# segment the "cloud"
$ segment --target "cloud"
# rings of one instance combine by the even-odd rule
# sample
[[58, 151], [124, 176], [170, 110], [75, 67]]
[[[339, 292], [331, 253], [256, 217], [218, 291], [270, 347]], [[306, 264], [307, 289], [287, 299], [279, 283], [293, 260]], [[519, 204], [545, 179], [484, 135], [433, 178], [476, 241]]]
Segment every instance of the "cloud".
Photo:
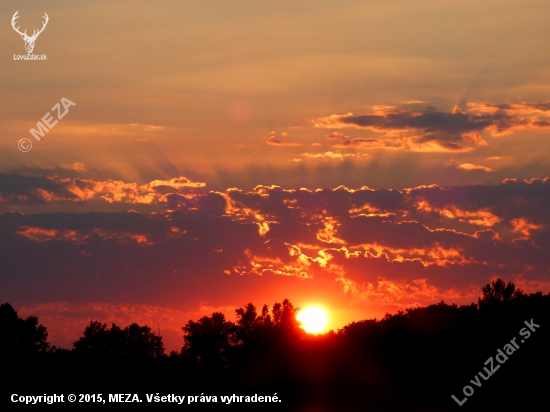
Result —
[[[297, 142], [289, 142], [277, 137], [277, 133], [275, 131], [271, 131], [266, 137], [266, 141], [268, 145], [275, 146], [302, 146], [302, 144]], [[287, 135], [286, 133], [282, 133], [283, 138], [284, 137], [288, 136]]]
[[62, 166], [63, 169], [70, 170], [78, 172], [83, 173], [87, 171], [83, 163], [81, 162], [75, 162], [71, 165], [66, 165]]
[[463, 163], [457, 166], [457, 167], [464, 170], [470, 170], [468, 171], [475, 170], [479, 170], [487, 172], [494, 172], [494, 169], [488, 167], [477, 165], [476, 165], [469, 163]]
[[502, 156], [489, 156], [485, 158], [487, 159], [485, 160], [499, 160], [510, 159], [510, 157]]
[[530, 235], [530, 231], [534, 230], [543, 229], [543, 225], [538, 225], [527, 222], [526, 219], [522, 218], [517, 218], [519, 219], [512, 219], [510, 222], [514, 228], [514, 230], [513, 228], [514, 233], [521, 233], [528, 237]]
[[326, 137], [331, 145], [336, 148], [346, 148], [369, 149], [385, 148], [390, 149], [403, 149], [404, 141], [386, 139], [366, 138], [357, 138], [351, 139], [349, 136], [339, 132], [334, 132], [326, 136]]
[[142, 131], [154, 131], [163, 130], [165, 129], [164, 126], [149, 125], [143, 124], [130, 124], [131, 127]]
[[339, 132], [326, 136], [335, 148], [353, 147], [364, 149], [397, 149], [415, 151], [445, 151], [456, 152], [472, 150], [476, 147], [488, 144], [481, 136], [481, 132], [488, 132], [493, 136], [499, 136], [523, 129], [538, 130], [550, 128], [549, 103], [540, 104], [530, 103], [507, 103], [501, 105], [470, 103], [466, 112], [455, 106], [451, 112], [443, 112], [428, 106], [421, 109], [413, 109], [406, 107], [398, 108], [391, 106], [375, 106], [371, 112], [357, 115], [349, 113], [343, 115], [335, 114], [315, 120], [314, 127], [329, 129], [343, 129], [348, 128], [370, 131], [382, 135], [382, 137], [368, 137], [352, 138]]
[[206, 184], [199, 182], [193, 182], [185, 177], [181, 177], [164, 180], [155, 180], [143, 185], [114, 180], [99, 181], [91, 179], [79, 179], [59, 178], [58, 176], [46, 177], [27, 177], [11, 174], [13, 175], [0, 175], [0, 203], [14, 204], [60, 202], [81, 202], [99, 199], [109, 203], [151, 204], [168, 202], [169, 194], [176, 194], [195, 189], [203, 188]]
[[[170, 308], [179, 313], [195, 313], [201, 306], [224, 307], [242, 305], [255, 296], [268, 303], [281, 299], [281, 291], [292, 300], [325, 296], [337, 307], [368, 305], [382, 312], [451, 299], [458, 303], [468, 303], [476, 298], [480, 287], [496, 275], [509, 280], [519, 279], [530, 286], [550, 284], [550, 257], [544, 252], [550, 245], [550, 219], [548, 215], [550, 179], [509, 180], [497, 185], [443, 187], [432, 185], [398, 190], [338, 187], [331, 189], [285, 189], [278, 186], [258, 186], [251, 190], [233, 188], [222, 191], [192, 190], [204, 188], [186, 178], [180, 177], [139, 185], [129, 182], [117, 182], [116, 194], [107, 198], [124, 206], [153, 195], [157, 209], [146, 212], [21, 213], [13, 212], [0, 213], [0, 249], [3, 271], [0, 280], [0, 298], [24, 306], [64, 304], [81, 307], [98, 303]], [[59, 197], [77, 183], [41, 178], [19, 189], [18, 196], [27, 198], [36, 191], [37, 184], [52, 185], [46, 189]], [[107, 192], [103, 189], [88, 196], [76, 196], [83, 203], [90, 203]], [[12, 175], [0, 175], [0, 188], [18, 179]], [[118, 319], [142, 319], [135, 310], [132, 316]]]
[[341, 153], [338, 151], [336, 152], [328, 151], [324, 153], [304, 153], [301, 155], [310, 158], [328, 160], [343, 160], [347, 158], [354, 158], [361, 159], [370, 158], [370, 156], [368, 155], [357, 153]]

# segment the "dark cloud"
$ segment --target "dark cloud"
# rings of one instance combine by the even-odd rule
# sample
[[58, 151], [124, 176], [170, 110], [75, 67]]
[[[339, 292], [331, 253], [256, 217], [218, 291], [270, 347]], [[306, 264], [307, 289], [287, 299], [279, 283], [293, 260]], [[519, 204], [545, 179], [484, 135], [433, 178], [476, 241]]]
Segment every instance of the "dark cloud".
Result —
[[450, 112], [439, 111], [429, 106], [419, 109], [388, 107], [377, 107], [370, 113], [355, 115], [351, 113], [340, 115], [336, 114], [315, 120], [315, 127], [338, 129], [351, 128], [367, 130], [382, 134], [383, 138], [352, 138], [336, 131], [327, 137], [331, 144], [338, 148], [360, 148], [367, 149], [380, 148], [419, 151], [471, 151], [475, 146], [486, 145], [486, 141], [481, 136], [481, 132], [489, 132], [494, 136], [505, 134], [521, 129], [545, 129], [549, 127], [548, 114], [550, 103], [539, 104], [535, 103], [508, 103], [500, 105], [469, 103], [466, 112], [457, 106]]

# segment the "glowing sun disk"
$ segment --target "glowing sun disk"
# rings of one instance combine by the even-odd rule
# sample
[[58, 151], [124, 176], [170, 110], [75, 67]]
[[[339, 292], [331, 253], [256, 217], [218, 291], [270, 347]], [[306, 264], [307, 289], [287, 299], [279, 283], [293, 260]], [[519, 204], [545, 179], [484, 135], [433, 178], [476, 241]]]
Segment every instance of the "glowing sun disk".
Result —
[[322, 309], [317, 307], [307, 307], [300, 311], [297, 316], [297, 320], [301, 322], [305, 331], [308, 333], [318, 333], [322, 331], [326, 326], [328, 321], [328, 317], [326, 312]]

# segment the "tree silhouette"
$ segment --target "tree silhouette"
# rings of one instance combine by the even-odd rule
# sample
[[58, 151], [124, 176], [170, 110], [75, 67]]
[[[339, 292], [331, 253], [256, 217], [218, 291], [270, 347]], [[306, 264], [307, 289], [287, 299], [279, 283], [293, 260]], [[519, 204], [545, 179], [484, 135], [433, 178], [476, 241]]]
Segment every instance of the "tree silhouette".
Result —
[[[263, 317], [258, 315], [255, 307], [252, 303], [248, 303], [244, 308], [235, 309], [237, 321], [235, 331], [236, 344], [242, 344], [253, 339], [257, 333], [260, 326], [263, 325]], [[265, 312], [267, 314], [267, 306], [264, 304]]]
[[503, 279], [498, 278], [482, 288], [482, 296], [478, 300], [479, 307], [493, 304], [499, 302], [509, 302], [513, 300], [519, 300], [525, 296], [520, 289], [516, 289], [515, 285], [511, 282], [506, 283]]
[[122, 329], [113, 323], [110, 329], [107, 325], [93, 320], [84, 330], [84, 335], [77, 341], [73, 343], [74, 351], [78, 354], [82, 354], [94, 358], [114, 358], [131, 360], [139, 363], [158, 358], [164, 355], [164, 349], [161, 337], [154, 334], [148, 326], [140, 326], [134, 323]]
[[21, 318], [9, 303], [0, 304], [0, 359], [23, 359], [41, 353], [45, 353], [49, 346], [47, 342], [48, 333], [45, 327], [38, 323], [38, 319], [33, 315], [25, 319]]
[[228, 353], [234, 342], [233, 334], [234, 330], [234, 324], [226, 320], [224, 315], [219, 312], [215, 312], [210, 316], [205, 316], [201, 318], [196, 322], [190, 320], [182, 329], [184, 332], [184, 345], [182, 349], [182, 355], [190, 367], [202, 367], [206, 369], [222, 369], [229, 366], [229, 362]]
[[110, 346], [107, 325], [96, 321], [91, 321], [89, 326], [86, 327], [84, 331], [84, 336], [78, 339], [78, 341], [74, 342], [73, 347], [76, 353], [80, 353], [98, 357], [104, 357], [111, 354], [112, 350]]
[[301, 323], [295, 318], [300, 310], [300, 308], [295, 306], [291, 303], [289, 299], [285, 299], [282, 303], [275, 303], [272, 310], [273, 320], [274, 326], [288, 332], [294, 333], [298, 333], [301, 329]]
[[[265, 337], [271, 334], [275, 327], [281, 327], [284, 323], [287, 327], [290, 323], [297, 327], [297, 322], [291, 318], [296, 315], [297, 311], [287, 299], [282, 303], [275, 303], [271, 315], [267, 304], [263, 305], [261, 313], [258, 314], [256, 308], [252, 303], [248, 303], [244, 308], [239, 308], [235, 309], [236, 317], [235, 336], [237, 345]], [[273, 319], [276, 319], [274, 323]]]
[[211, 315], [200, 318], [197, 322], [190, 320], [182, 329], [184, 333], [184, 343], [181, 356], [188, 367], [195, 369], [200, 368], [204, 370], [225, 369], [233, 366], [246, 364], [248, 358], [257, 356], [260, 351], [265, 358], [268, 354], [281, 349], [283, 342], [291, 343], [292, 339], [296, 338], [304, 333], [296, 316], [299, 310], [286, 298], [282, 303], [275, 303], [270, 314], [269, 305], [263, 305], [261, 314], [257, 313], [256, 307], [251, 303], [235, 310], [236, 318], [236, 323], [227, 321], [222, 313], [216, 312]]
[[150, 328], [146, 326], [140, 326], [134, 323], [125, 328], [125, 341], [128, 355], [135, 359], [141, 359], [143, 360], [153, 358], [161, 358], [164, 354], [164, 350], [162, 338], [152, 333]]
[[300, 308], [294, 306], [289, 299], [285, 299], [282, 303], [275, 303], [270, 314], [268, 305], [264, 304], [260, 315], [259, 316], [253, 303], [249, 303], [243, 308], [239, 308], [235, 310], [237, 320], [234, 331], [235, 344], [240, 344], [261, 339], [272, 339], [277, 335], [285, 334], [294, 335], [300, 335], [303, 331], [300, 323], [296, 318]]

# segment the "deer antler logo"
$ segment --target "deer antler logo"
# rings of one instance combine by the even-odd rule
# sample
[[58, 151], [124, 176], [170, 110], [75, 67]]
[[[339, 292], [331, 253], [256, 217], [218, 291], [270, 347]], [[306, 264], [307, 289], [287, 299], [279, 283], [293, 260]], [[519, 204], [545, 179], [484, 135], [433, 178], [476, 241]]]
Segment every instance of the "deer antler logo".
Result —
[[21, 35], [22, 38], [25, 42], [25, 47], [28, 54], [32, 53], [34, 48], [36, 39], [46, 26], [49, 20], [47, 13], [43, 16], [45, 20], [43, 26], [40, 30], [34, 30], [33, 35], [29, 37], [26, 32], [19, 31], [19, 26], [17, 27], [15, 26], [16, 20], [19, 16], [18, 15], [18, 11], [16, 11], [12, 18], [11, 23], [14, 30]]

